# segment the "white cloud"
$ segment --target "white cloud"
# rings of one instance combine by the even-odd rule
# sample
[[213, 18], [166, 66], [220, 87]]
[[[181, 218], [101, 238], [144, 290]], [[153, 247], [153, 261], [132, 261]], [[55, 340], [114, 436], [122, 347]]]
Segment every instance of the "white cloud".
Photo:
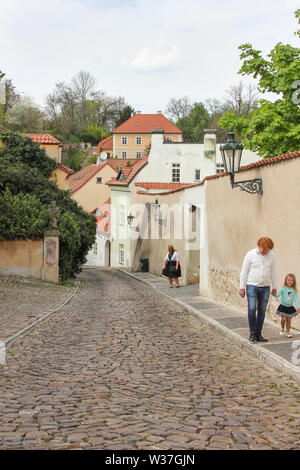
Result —
[[174, 44], [169, 50], [164, 52], [160, 52], [149, 46], [146, 47], [141, 50], [134, 59], [130, 60], [124, 57], [121, 61], [121, 65], [130, 67], [136, 70], [145, 71], [151, 71], [160, 69], [164, 68], [168, 68], [177, 64], [181, 56], [180, 48]]

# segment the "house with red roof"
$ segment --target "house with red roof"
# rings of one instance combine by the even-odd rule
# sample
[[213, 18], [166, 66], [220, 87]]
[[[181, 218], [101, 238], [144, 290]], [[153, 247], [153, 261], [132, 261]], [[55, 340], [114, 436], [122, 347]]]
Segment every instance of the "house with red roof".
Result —
[[139, 111], [126, 121], [112, 131], [112, 136], [99, 142], [97, 149], [99, 155], [103, 152], [107, 153], [108, 158], [128, 159], [137, 160], [148, 154], [151, 144], [152, 132], [159, 129], [163, 132], [165, 141], [170, 142], [182, 142], [183, 138], [183, 132], [177, 127], [158, 110], [157, 114], [143, 114]]
[[91, 213], [94, 211], [110, 197], [110, 189], [105, 183], [118, 175], [117, 171], [108, 160], [100, 165], [94, 164], [89, 165], [68, 177], [68, 181], [71, 198], [77, 201], [80, 206], [88, 212]]
[[129, 229], [127, 216], [128, 217], [132, 203], [132, 199], [134, 192], [134, 182], [137, 176], [143, 171], [145, 171], [148, 161], [148, 155], [137, 161], [132, 167], [123, 166], [121, 165], [117, 174], [106, 183], [110, 189], [111, 207], [111, 224], [112, 228], [111, 253], [111, 266], [125, 266], [129, 267], [130, 263], [131, 237], [133, 234], [133, 230]]
[[59, 189], [65, 190], [69, 190], [69, 176], [75, 174], [73, 170], [58, 162], [57, 167], [54, 171], [53, 171], [51, 176], [50, 179], [51, 180], [55, 181], [57, 186], [59, 187]]
[[34, 142], [38, 143], [41, 146], [39, 147], [45, 149], [46, 153], [49, 157], [54, 159], [57, 163], [61, 163], [62, 159], [62, 143], [51, 135], [47, 134], [23, 133], [22, 135], [29, 138]]

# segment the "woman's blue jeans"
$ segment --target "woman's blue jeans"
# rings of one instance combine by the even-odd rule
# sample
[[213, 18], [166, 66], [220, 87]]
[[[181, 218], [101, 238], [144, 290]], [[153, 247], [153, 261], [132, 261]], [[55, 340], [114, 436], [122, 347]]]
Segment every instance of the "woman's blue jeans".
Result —
[[265, 315], [270, 293], [270, 287], [260, 287], [253, 285], [247, 285], [246, 289], [248, 304], [248, 321], [249, 325], [250, 333], [258, 336], [262, 334], [261, 333], [264, 321]]

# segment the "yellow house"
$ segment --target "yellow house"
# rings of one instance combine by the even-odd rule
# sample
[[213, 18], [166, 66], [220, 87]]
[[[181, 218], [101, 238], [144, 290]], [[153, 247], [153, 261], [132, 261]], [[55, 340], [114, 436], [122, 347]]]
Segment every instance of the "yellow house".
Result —
[[113, 139], [113, 157], [117, 156], [118, 159], [139, 159], [148, 154], [150, 149], [152, 133], [156, 130], [163, 130], [164, 136], [164, 140], [167, 142], [183, 142], [183, 132], [178, 128], [159, 111], [156, 114], [141, 114], [139, 111], [126, 121], [112, 131]]
[[23, 133], [22, 135], [29, 138], [34, 142], [36, 142], [40, 144], [40, 148], [41, 148], [45, 149], [46, 153], [49, 157], [54, 159], [57, 163], [61, 163], [62, 157], [62, 143], [51, 135], [49, 134], [41, 134]]
[[50, 180], [55, 181], [58, 187], [63, 190], [68, 190], [70, 189], [69, 180], [69, 176], [75, 173], [74, 172], [73, 170], [65, 166], [60, 163], [58, 163], [56, 168], [52, 173]]
[[72, 199], [76, 200], [81, 207], [90, 213], [96, 209], [102, 204], [110, 198], [110, 188], [105, 183], [115, 177], [118, 173], [108, 161], [100, 165], [92, 164], [73, 174], [68, 177], [68, 182], [71, 193], [70, 195]]

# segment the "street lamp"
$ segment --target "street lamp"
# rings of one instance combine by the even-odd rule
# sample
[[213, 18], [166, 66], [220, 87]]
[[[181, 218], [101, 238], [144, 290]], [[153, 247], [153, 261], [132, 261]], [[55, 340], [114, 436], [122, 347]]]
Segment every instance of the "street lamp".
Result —
[[152, 208], [154, 213], [154, 220], [157, 221], [159, 220], [159, 216], [160, 204], [158, 203], [158, 199], [155, 199], [155, 203], [152, 204]]
[[134, 218], [134, 217], [130, 212], [129, 215], [127, 217], [128, 225], [130, 225], [131, 227], [132, 222]]
[[236, 142], [234, 133], [232, 131], [228, 133], [227, 142], [220, 146], [220, 151], [222, 156], [225, 172], [228, 172], [230, 175], [230, 179], [232, 188], [239, 187], [243, 191], [253, 194], [263, 194], [262, 183], [262, 179], [256, 178], [256, 179], [240, 181], [234, 181], [234, 175], [239, 172], [243, 147], [240, 143]]

